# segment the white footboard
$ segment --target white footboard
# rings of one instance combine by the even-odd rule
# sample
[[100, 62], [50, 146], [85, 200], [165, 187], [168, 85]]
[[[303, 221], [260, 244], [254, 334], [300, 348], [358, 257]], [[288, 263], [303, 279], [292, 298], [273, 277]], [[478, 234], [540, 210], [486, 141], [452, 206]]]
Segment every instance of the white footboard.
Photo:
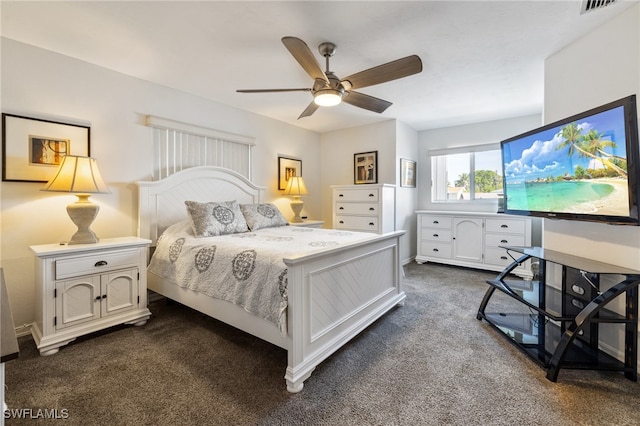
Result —
[[404, 301], [405, 295], [402, 289], [402, 272], [399, 254], [399, 240], [405, 231], [397, 231], [382, 236], [378, 239], [312, 255], [283, 259], [288, 268], [288, 326], [291, 343], [288, 353], [288, 365], [285, 376], [288, 392], [299, 392], [303, 387], [303, 383], [317, 365], [389, 310]]

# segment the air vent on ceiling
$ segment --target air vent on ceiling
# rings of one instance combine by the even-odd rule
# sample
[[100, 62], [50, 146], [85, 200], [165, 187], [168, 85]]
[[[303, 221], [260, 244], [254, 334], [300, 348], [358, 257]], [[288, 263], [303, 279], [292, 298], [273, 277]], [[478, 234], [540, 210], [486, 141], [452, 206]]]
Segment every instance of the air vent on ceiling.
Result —
[[612, 4], [616, 2], [616, 0], [583, 0], [580, 13], [582, 14], [605, 7]]

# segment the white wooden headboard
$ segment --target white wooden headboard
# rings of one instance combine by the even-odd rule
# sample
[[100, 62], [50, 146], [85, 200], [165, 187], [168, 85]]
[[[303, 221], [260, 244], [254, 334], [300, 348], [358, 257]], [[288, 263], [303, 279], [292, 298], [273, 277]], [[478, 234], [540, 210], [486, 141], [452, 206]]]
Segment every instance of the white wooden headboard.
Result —
[[238, 173], [228, 169], [212, 166], [201, 166], [189, 168], [157, 181], [145, 181], [137, 182], [139, 192], [138, 203], [138, 236], [150, 239], [155, 243], [159, 235], [169, 226], [188, 218], [184, 201], [213, 202], [236, 200], [242, 204], [263, 203], [265, 188], [256, 185]]

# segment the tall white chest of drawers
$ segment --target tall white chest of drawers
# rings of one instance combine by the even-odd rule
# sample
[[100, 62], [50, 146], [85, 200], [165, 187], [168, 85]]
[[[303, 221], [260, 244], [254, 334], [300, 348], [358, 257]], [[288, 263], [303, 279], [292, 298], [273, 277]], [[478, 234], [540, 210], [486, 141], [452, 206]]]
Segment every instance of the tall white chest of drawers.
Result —
[[[417, 211], [417, 252], [416, 259], [417, 263], [434, 262], [497, 271], [501, 271], [515, 259], [501, 246], [531, 246], [531, 218], [500, 214], [433, 211]], [[531, 278], [532, 274], [529, 262], [525, 262], [512, 272], [525, 278]]]
[[395, 185], [387, 184], [368, 184], [364, 185], [332, 185], [333, 225], [334, 229], [383, 233], [395, 231], [395, 209], [396, 189]]

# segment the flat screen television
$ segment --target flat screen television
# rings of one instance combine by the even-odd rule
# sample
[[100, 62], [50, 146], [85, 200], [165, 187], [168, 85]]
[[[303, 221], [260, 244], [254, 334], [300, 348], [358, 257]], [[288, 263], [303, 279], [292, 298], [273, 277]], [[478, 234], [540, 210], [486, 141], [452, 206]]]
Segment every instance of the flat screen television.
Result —
[[511, 138], [501, 142], [504, 201], [504, 213], [549, 218], [603, 222], [611, 224], [639, 225], [638, 205], [640, 185], [640, 146], [638, 138], [638, 120], [635, 94]]

